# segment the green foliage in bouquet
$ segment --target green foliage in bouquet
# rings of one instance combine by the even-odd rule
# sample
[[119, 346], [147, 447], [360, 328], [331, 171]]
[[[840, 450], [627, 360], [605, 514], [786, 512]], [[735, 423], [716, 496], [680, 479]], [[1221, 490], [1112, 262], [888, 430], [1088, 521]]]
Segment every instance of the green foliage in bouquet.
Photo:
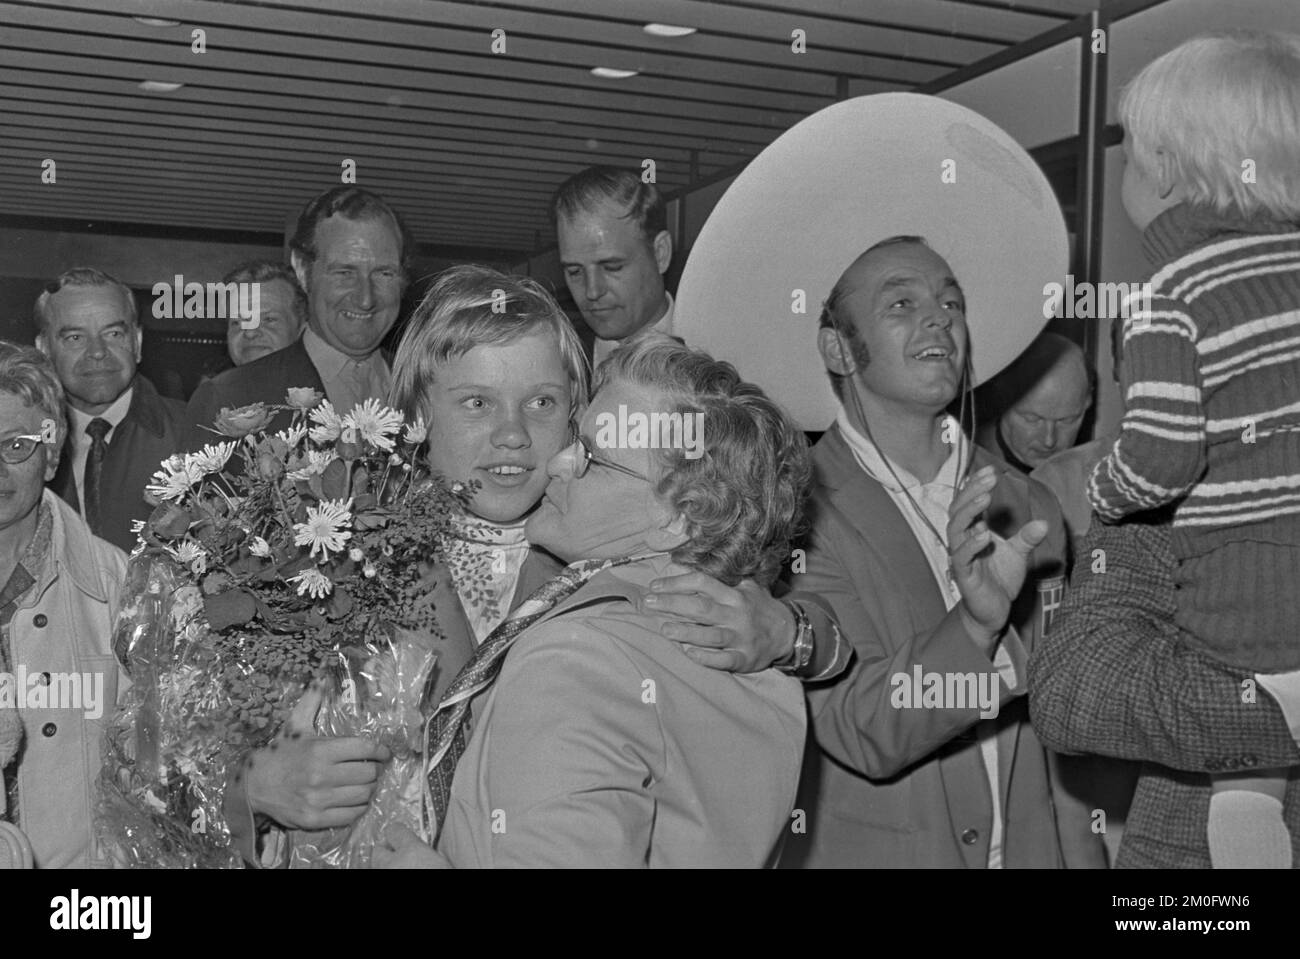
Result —
[[[119, 863], [155, 866], [237, 866], [220, 806], [226, 779], [243, 755], [273, 738], [313, 679], [332, 691], [333, 726], [344, 708], [353, 731], [379, 737], [404, 761], [419, 748], [419, 689], [432, 664], [431, 654], [412, 657], [403, 644], [438, 631], [432, 586], [446, 571], [442, 545], [472, 490], [450, 489], [430, 471], [422, 455], [426, 429], [371, 399], [343, 416], [312, 389], [290, 389], [283, 407], [260, 404], [220, 412], [213, 442], [199, 452], [169, 457], [146, 490], [157, 509], [139, 531], [141, 544], [132, 557], [113, 647], [131, 675], [133, 688], [109, 735], [99, 811], [101, 832]], [[268, 435], [268, 423], [285, 408], [293, 412], [289, 428]], [[395, 677], [398, 662], [403, 675], [387, 690], [373, 677]], [[367, 702], [384, 705], [367, 714]]]

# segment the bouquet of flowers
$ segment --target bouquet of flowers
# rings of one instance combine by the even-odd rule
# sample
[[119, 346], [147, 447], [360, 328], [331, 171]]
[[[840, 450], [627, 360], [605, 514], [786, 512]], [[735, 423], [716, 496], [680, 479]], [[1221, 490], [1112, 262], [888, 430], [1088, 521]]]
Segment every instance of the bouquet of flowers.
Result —
[[[132, 678], [127, 700], [108, 733], [99, 807], [99, 831], [119, 864], [170, 867], [238, 866], [222, 806], [226, 784], [250, 750], [269, 744], [289, 719], [322, 735], [366, 735], [394, 752], [368, 813], [351, 828], [304, 834], [293, 850], [295, 866], [365, 866], [381, 826], [397, 819], [420, 831], [418, 800], [408, 794], [420, 771], [421, 701], [434, 663], [429, 635], [438, 631], [432, 588], [446, 572], [443, 548], [450, 523], [463, 510], [468, 492], [432, 477], [422, 455], [426, 428], [371, 400], [342, 415], [312, 389], [289, 389], [284, 406], [259, 404], [222, 412], [215, 422], [217, 441], [194, 454], [170, 456], [147, 489], [157, 508], [143, 527], [129, 566], [113, 647]], [[320, 692], [320, 709], [297, 710], [309, 686]], [[289, 428], [267, 433], [272, 419], [286, 410], [291, 413]]]

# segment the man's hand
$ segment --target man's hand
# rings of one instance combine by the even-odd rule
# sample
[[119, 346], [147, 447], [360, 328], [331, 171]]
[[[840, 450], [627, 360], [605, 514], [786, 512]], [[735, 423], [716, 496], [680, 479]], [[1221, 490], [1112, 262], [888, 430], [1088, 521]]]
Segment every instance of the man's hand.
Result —
[[298, 703], [281, 733], [267, 746], [253, 753], [244, 764], [245, 786], [249, 805], [254, 814], [266, 816], [284, 827], [309, 830], [348, 826], [364, 813], [374, 793], [382, 763], [392, 757], [388, 748], [361, 738], [327, 738], [314, 735], [314, 719], [323, 699], [320, 690], [313, 685]]
[[705, 573], [694, 572], [658, 579], [650, 584], [651, 594], [644, 598], [645, 611], [678, 617], [682, 620], [665, 623], [661, 631], [664, 636], [681, 644], [687, 655], [700, 664], [725, 671], [747, 673], [760, 671], [787, 657], [792, 650], [795, 632], [795, 616], [786, 605], [772, 597], [768, 590], [747, 579], [732, 588]]
[[380, 841], [374, 848], [372, 858], [372, 867], [382, 869], [435, 868], [446, 869], [453, 868], [450, 862], [432, 848], [406, 825], [394, 824], [386, 828]]
[[973, 639], [983, 647], [992, 645], [993, 640], [1006, 624], [1012, 603], [1024, 584], [1030, 551], [1046, 538], [1049, 528], [1045, 521], [1036, 520], [1026, 524], [1008, 541], [991, 531], [981, 516], [989, 505], [997, 479], [995, 468], [988, 465], [973, 475], [955, 497], [950, 509], [947, 531], [951, 566], [955, 581], [963, 597], [962, 616]]

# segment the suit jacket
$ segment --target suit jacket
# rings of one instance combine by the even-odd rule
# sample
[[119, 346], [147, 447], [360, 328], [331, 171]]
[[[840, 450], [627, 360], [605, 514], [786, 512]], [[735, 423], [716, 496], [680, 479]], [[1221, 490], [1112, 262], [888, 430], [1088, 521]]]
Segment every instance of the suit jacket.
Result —
[[[138, 372], [133, 382], [133, 394], [127, 414], [114, 430], [103, 460], [100, 484], [101, 507], [99, 536], [128, 553], [134, 548], [138, 537], [131, 532], [132, 520], [146, 520], [155, 509], [144, 500], [144, 489], [163, 460], [175, 453], [185, 451], [187, 427], [184, 403], [160, 396], [151, 382]], [[75, 510], [81, 512], [72, 459], [72, 441], [70, 436], [65, 442], [58, 470], [49, 486]]]
[[759, 867], [771, 862], [789, 823], [796, 790], [806, 723], [800, 683], [772, 669], [741, 676], [699, 665], [659, 632], [664, 616], [637, 612], [635, 599], [655, 576], [686, 572], [663, 556], [603, 571], [522, 634], [508, 654], [494, 687], [475, 704], [475, 729], [456, 770], [439, 849], [456, 867]]
[[[191, 397], [186, 412], [189, 423], [187, 449], [193, 451], [220, 439], [209, 429], [222, 408], [233, 408], [255, 403], [284, 404], [289, 387], [310, 387], [324, 394], [324, 384], [300, 338], [289, 346], [244, 365], [235, 367], [201, 383]], [[288, 428], [292, 417], [290, 412], [282, 411], [271, 423], [268, 430], [275, 431]]]
[[[1130, 522], [1117, 526], [1093, 522], [1073, 575], [1071, 588], [1051, 634], [1031, 655], [1029, 674], [1031, 711], [1035, 727], [1052, 748], [1144, 761], [1117, 858], [1116, 867], [1211, 868], [1206, 835], [1211, 788], [1208, 774], [1300, 765], [1300, 752], [1280, 708], [1261, 687], [1251, 702], [1243, 702], [1243, 682], [1253, 677], [1249, 672], [1220, 663], [1181, 643], [1174, 622], [1173, 557], [1168, 526]], [[1300, 781], [1292, 777], [1285, 796], [1284, 817], [1292, 837], [1293, 862], [1300, 867]]]
[[[949, 613], [921, 547], [887, 491], [860, 468], [841, 432], [834, 427], [814, 447], [815, 484], [812, 498], [806, 572], [798, 577], [799, 588], [822, 595], [834, 608], [838, 622], [855, 649], [856, 661], [840, 679], [808, 688], [812, 734], [798, 806], [807, 812], [806, 833], [794, 832], [783, 864], [808, 866], [981, 867], [987, 865], [992, 808], [987, 771], [973, 731], [980, 708], [896, 708], [891, 701], [895, 674], [910, 676], [916, 663], [926, 672], [999, 675], [996, 666], [969, 640], [956, 609]], [[1009, 867], [1056, 867], [1072, 861], [1091, 866], [1104, 866], [1104, 848], [1089, 832], [1083, 810], [1071, 810], [1065, 851], [1058, 830], [1047, 756], [1029, 723], [1025, 700], [1027, 651], [1041, 635], [1051, 604], [1063, 586], [1064, 533], [1059, 510], [1049, 491], [976, 448], [974, 469], [993, 462], [1003, 467], [987, 515], [990, 528], [1006, 537], [1034, 517], [1050, 521], [1049, 538], [1032, 553], [1026, 586], [1012, 607], [1011, 624], [1002, 641], [1015, 669], [1015, 685], [998, 678], [1000, 710], [996, 719], [1003, 864]]]

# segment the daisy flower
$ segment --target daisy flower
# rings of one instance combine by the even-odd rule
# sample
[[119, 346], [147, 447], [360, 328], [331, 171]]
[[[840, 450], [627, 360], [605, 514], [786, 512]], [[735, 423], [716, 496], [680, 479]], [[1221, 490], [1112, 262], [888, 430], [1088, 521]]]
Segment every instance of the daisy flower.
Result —
[[419, 445], [425, 442], [427, 435], [427, 426], [423, 417], [421, 414], [413, 424], [406, 425], [404, 432], [404, 441], [409, 444], [415, 445]]
[[191, 461], [188, 465], [192, 470], [201, 470], [201, 475], [206, 475], [220, 471], [229, 459], [235, 447], [235, 442], [222, 442], [214, 445], [206, 445], [201, 452], [192, 454]]
[[339, 457], [333, 450], [325, 450], [321, 451], [309, 450], [307, 454], [307, 464], [301, 468], [291, 471], [287, 475], [290, 480], [308, 480], [311, 475], [318, 475], [323, 473], [328, 465]]
[[321, 444], [337, 440], [343, 428], [343, 419], [334, 409], [330, 400], [325, 400], [311, 410], [309, 416], [310, 420], [318, 425], [310, 429], [310, 437], [316, 443]]
[[255, 536], [249, 546], [249, 550], [253, 555], [260, 558], [268, 558], [271, 554], [271, 549], [268, 542], [260, 536]]
[[377, 399], [371, 398], [355, 407], [343, 420], [344, 424], [356, 429], [361, 439], [386, 452], [392, 451], [394, 443], [391, 437], [396, 435], [403, 426], [403, 415], [390, 408], [382, 406]]
[[313, 599], [320, 599], [328, 596], [332, 589], [332, 584], [328, 577], [315, 568], [310, 568], [303, 571], [298, 575], [290, 578], [286, 582], [297, 584], [297, 596], [309, 595]]
[[308, 507], [306, 522], [295, 524], [295, 546], [311, 545], [310, 555], [314, 557], [319, 549], [322, 560], [328, 558], [329, 553], [341, 551], [352, 533], [344, 528], [353, 519], [350, 511], [351, 501], [323, 501], [316, 507]]
[[203, 547], [193, 541], [186, 541], [170, 552], [180, 563], [188, 565], [195, 576], [201, 576], [207, 569], [207, 555]]

